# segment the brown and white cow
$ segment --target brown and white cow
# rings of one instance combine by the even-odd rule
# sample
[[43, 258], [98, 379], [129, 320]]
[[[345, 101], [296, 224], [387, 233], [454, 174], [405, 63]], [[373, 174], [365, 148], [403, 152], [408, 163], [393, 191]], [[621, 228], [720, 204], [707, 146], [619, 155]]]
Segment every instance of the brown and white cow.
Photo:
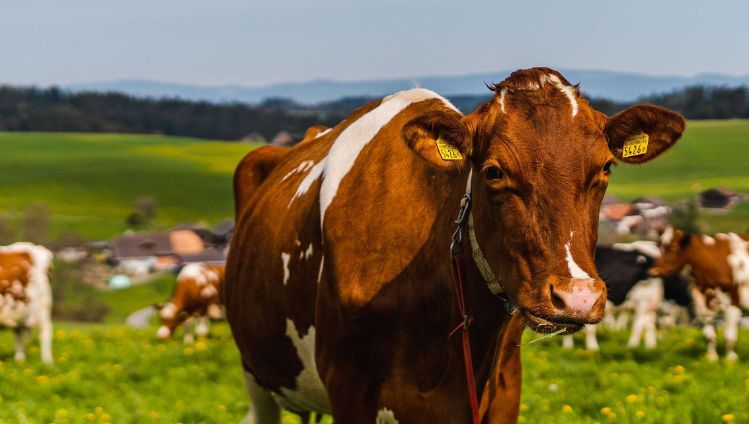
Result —
[[707, 341], [707, 357], [711, 360], [717, 359], [714, 319], [716, 314], [722, 311], [725, 316], [726, 360], [736, 360], [735, 344], [738, 336], [738, 328], [742, 314], [741, 308], [749, 309], [749, 241], [749, 235], [732, 233], [718, 234], [714, 236], [693, 234], [669, 227], [662, 236], [661, 242], [664, 253], [651, 271], [652, 275], [673, 274], [689, 264], [695, 283], [692, 292], [696, 314], [703, 324], [703, 332]]
[[16, 338], [15, 343], [15, 360], [25, 360], [25, 338], [31, 328], [39, 327], [40, 350], [42, 363], [53, 363], [52, 348], [52, 323], [51, 319], [52, 301], [52, 293], [49, 281], [49, 275], [52, 265], [53, 254], [45, 247], [26, 242], [20, 242], [8, 246], [0, 247], [0, 325], [14, 329]]
[[[208, 334], [210, 319], [220, 319], [224, 316], [221, 301], [221, 292], [224, 281], [225, 266], [221, 265], [211, 265], [199, 263], [189, 263], [179, 273], [171, 300], [159, 308], [159, 314], [162, 324], [157, 331], [157, 337], [161, 339], [168, 339], [175, 331], [179, 325], [184, 323], [184, 343], [191, 343], [195, 340], [193, 336], [203, 337]], [[194, 334], [191, 328], [194, 324]]]
[[[645, 162], [659, 155], [679, 138], [686, 124], [679, 115], [655, 106], [634, 106], [610, 118], [594, 110], [560, 74], [546, 67], [518, 71], [493, 88], [494, 98], [466, 117], [438, 94], [423, 88], [400, 92], [364, 106], [331, 130], [289, 150], [263, 148], [246, 156], [235, 173], [237, 200], [237, 225], [227, 264], [226, 311], [241, 357], [252, 406], [247, 422], [279, 423], [281, 406], [293, 411], [312, 410], [331, 413], [337, 423], [469, 422], [470, 414], [460, 337], [447, 336], [461, 319], [451, 285], [449, 248], [457, 210], [466, 191], [473, 195], [466, 247], [472, 259], [466, 260], [465, 297], [472, 313], [471, 342], [479, 393], [492, 372], [500, 379], [492, 391], [505, 407], [492, 406], [487, 422], [515, 421], [520, 391], [520, 356], [515, 352], [523, 329], [514, 328], [503, 301], [492, 293], [504, 291], [519, 312], [513, 317], [538, 332], [572, 332], [601, 319], [607, 294], [596, 272], [592, 256], [597, 237], [598, 211], [615, 158], [632, 163]], [[645, 132], [649, 138], [648, 148], [637, 156], [623, 157], [624, 142]], [[495, 370], [495, 355], [499, 342], [509, 350]], [[438, 139], [446, 158], [438, 153]]]

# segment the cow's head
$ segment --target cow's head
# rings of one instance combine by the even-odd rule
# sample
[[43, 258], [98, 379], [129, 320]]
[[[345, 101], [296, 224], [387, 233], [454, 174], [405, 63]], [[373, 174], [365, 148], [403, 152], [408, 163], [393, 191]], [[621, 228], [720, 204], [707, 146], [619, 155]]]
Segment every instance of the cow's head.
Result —
[[[605, 285], [597, 274], [593, 259], [597, 233], [599, 209], [614, 162], [641, 163], [653, 159], [676, 142], [685, 128], [685, 122], [678, 114], [656, 106], [642, 105], [629, 108], [610, 118], [592, 108], [580, 95], [578, 89], [557, 72], [547, 68], [516, 71], [504, 81], [490, 87], [495, 92], [492, 100], [466, 116], [447, 110], [427, 113], [410, 121], [403, 129], [403, 136], [409, 146], [426, 161], [446, 171], [472, 169], [473, 216], [476, 240], [491, 269], [534, 330], [543, 332], [576, 331], [584, 324], [597, 322], [602, 318], [606, 299]], [[463, 159], [446, 161], [440, 157], [436, 144], [438, 137], [461, 151]], [[648, 138], [647, 148], [631, 152], [631, 141], [645, 133]]]
[[655, 266], [648, 272], [652, 276], [664, 276], [679, 273], [687, 262], [687, 258], [686, 251], [689, 247], [692, 241], [692, 235], [679, 229], [673, 229], [669, 225], [661, 236], [661, 245], [662, 255], [656, 262]]

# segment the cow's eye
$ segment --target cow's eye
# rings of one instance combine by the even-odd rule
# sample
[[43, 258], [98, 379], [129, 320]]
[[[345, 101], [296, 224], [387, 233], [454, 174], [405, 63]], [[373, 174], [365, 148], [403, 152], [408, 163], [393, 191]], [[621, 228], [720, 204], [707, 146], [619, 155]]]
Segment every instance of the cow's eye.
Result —
[[487, 179], [490, 180], [497, 180], [503, 178], [504, 175], [501, 169], [495, 166], [490, 166], [492, 167], [487, 168], [486, 173]]
[[607, 175], [609, 175], [611, 172], [611, 168], [614, 163], [614, 161], [613, 159], [609, 159], [604, 165], [602, 169], [603, 173]]

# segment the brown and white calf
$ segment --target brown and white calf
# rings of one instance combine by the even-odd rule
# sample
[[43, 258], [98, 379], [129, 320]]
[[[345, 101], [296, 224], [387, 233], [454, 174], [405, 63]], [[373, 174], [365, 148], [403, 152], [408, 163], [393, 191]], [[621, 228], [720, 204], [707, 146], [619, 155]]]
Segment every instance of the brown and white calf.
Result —
[[717, 313], [723, 312], [725, 317], [726, 359], [734, 360], [738, 358], [735, 349], [742, 312], [741, 308], [749, 309], [749, 235], [733, 233], [710, 235], [691, 234], [668, 227], [662, 236], [661, 242], [664, 253], [651, 271], [651, 275], [675, 274], [688, 264], [695, 283], [692, 292], [696, 314], [703, 324], [703, 332], [707, 341], [707, 357], [715, 361], [718, 357], [716, 349], [716, 335], [714, 320]]
[[[208, 334], [210, 319], [220, 319], [224, 316], [221, 304], [221, 292], [224, 281], [224, 265], [210, 265], [198, 263], [190, 263], [183, 268], [178, 275], [173, 295], [170, 301], [160, 307], [159, 314], [162, 324], [157, 331], [157, 337], [161, 339], [168, 339], [180, 324], [184, 324], [184, 343], [190, 343], [194, 342], [194, 336], [203, 337]], [[195, 326], [193, 336], [192, 326]]]
[[49, 281], [49, 275], [52, 265], [53, 253], [44, 247], [26, 242], [20, 242], [8, 246], [0, 247], [0, 325], [14, 330], [16, 338], [15, 343], [15, 360], [25, 360], [25, 339], [31, 328], [38, 327], [39, 333], [41, 360], [45, 363], [53, 363], [52, 348], [52, 323], [51, 319], [52, 303], [52, 293]]
[[[246, 156], [235, 173], [237, 224], [227, 264], [225, 308], [240, 353], [252, 406], [247, 422], [278, 423], [282, 406], [293, 411], [331, 412], [336, 422], [402, 422], [407, 423], [468, 422], [471, 418], [460, 337], [447, 338], [461, 319], [452, 289], [449, 250], [456, 212], [466, 191], [473, 197], [466, 238], [465, 298], [472, 315], [471, 342], [479, 396], [490, 374], [499, 375], [500, 382], [492, 387], [487, 422], [515, 422], [520, 392], [520, 339], [523, 325], [542, 332], [573, 332], [602, 318], [607, 293], [593, 263], [599, 209], [615, 158], [630, 163], [645, 162], [659, 155], [679, 138], [686, 124], [679, 115], [655, 106], [634, 106], [610, 118], [591, 108], [574, 86], [550, 68], [519, 70], [493, 88], [494, 98], [465, 117], [439, 94], [423, 89], [404, 91], [370, 103], [327, 132], [290, 149], [262, 148]], [[649, 138], [648, 148], [635, 151], [626, 142], [645, 133]], [[504, 292], [519, 311], [512, 317], [496, 293]], [[495, 369], [498, 344], [507, 351]]]

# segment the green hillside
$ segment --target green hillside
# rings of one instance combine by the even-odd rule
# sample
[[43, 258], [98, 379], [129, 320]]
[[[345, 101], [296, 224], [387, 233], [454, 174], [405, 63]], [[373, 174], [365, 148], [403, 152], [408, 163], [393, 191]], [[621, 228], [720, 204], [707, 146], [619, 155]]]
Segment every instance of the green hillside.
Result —
[[[126, 229], [125, 219], [132, 210], [134, 201], [139, 197], [150, 196], [155, 197], [158, 211], [154, 226], [165, 227], [187, 221], [204, 221], [210, 224], [232, 216], [231, 176], [235, 165], [252, 146], [234, 143], [152, 135], [128, 135], [61, 133], [6, 133], [0, 135], [0, 214], [10, 218], [11, 224], [18, 226], [24, 211], [34, 203], [44, 203], [51, 213], [51, 234], [54, 239], [65, 233], [73, 233], [89, 238], [108, 238]], [[615, 169], [608, 191], [628, 201], [642, 195], [658, 195], [675, 202], [708, 187], [721, 186], [749, 194], [749, 120], [728, 121], [691, 121], [682, 141], [655, 162], [638, 166], [620, 165]], [[741, 229], [749, 224], [749, 205], [745, 202], [729, 214], [706, 214], [711, 231]]]
[[152, 135], [119, 135], [63, 133], [0, 133], [0, 211], [18, 219], [24, 210], [37, 201], [44, 203], [51, 212], [53, 236], [66, 232], [74, 232], [88, 238], [107, 238], [126, 229], [125, 218], [133, 208], [134, 199], [145, 196], [153, 196], [157, 203], [157, 224], [165, 226], [187, 221], [205, 221], [213, 223], [232, 215], [231, 175], [236, 164], [252, 147], [244, 144]]

